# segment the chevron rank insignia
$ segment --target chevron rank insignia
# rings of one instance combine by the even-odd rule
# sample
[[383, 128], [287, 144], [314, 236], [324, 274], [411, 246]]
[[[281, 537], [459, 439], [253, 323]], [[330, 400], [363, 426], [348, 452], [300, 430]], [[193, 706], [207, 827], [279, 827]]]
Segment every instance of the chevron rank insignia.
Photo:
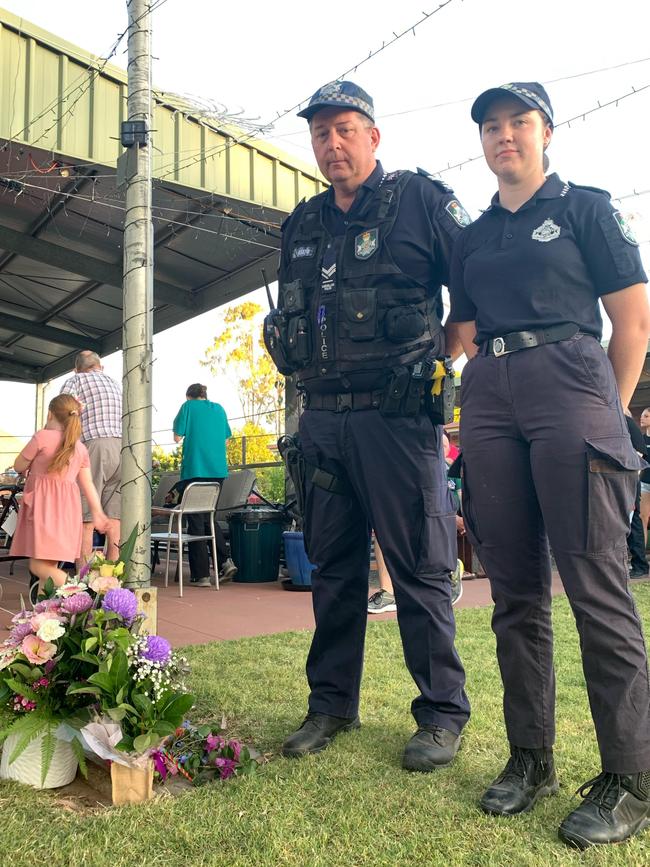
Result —
[[355, 237], [355, 258], [363, 260], [367, 259], [375, 253], [378, 247], [378, 229], [374, 228], [363, 232]]

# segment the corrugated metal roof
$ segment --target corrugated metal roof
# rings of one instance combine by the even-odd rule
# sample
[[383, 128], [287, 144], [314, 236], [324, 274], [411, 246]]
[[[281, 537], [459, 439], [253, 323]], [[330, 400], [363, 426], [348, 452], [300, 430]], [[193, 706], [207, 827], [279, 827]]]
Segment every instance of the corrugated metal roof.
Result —
[[[121, 347], [122, 313], [121, 282], [124, 196], [116, 178], [120, 124], [126, 112], [126, 73], [0, 8], [0, 378], [42, 382], [69, 369], [78, 347], [89, 347], [105, 354]], [[261, 267], [274, 278], [280, 241], [280, 223], [300, 200], [324, 189], [325, 181], [314, 169], [231, 125], [205, 121], [182, 97], [158, 93], [155, 100], [154, 129], [155, 331], [162, 330], [261, 286]]]

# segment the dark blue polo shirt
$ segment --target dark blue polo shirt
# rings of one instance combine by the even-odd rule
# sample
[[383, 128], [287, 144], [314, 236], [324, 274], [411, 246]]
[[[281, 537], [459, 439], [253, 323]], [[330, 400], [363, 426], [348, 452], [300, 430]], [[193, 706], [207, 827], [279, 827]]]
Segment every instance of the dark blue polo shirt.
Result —
[[581, 331], [602, 337], [602, 322], [597, 301], [599, 297], [647, 280], [636, 243], [604, 191], [565, 184], [553, 173], [530, 200], [513, 213], [500, 206], [497, 193], [488, 209], [462, 233], [454, 251], [450, 281], [451, 309], [450, 322], [476, 321], [476, 343], [513, 331], [536, 330], [567, 322], [577, 323]]
[[[449, 270], [454, 242], [463, 229], [463, 219], [458, 210], [458, 200], [451, 189], [440, 182], [415, 174], [401, 193], [399, 212], [388, 240], [388, 248], [396, 266], [405, 274], [437, 294], [436, 314], [442, 321], [443, 313], [441, 285], [449, 285]], [[349, 223], [361, 213], [386, 174], [378, 161], [375, 169], [358, 190], [351, 208], [346, 213], [336, 206], [333, 188], [329, 188], [325, 195], [322, 213], [326, 230], [340, 243]], [[288, 236], [288, 228], [293, 218], [292, 214], [283, 225], [283, 233]], [[286, 262], [289, 252], [283, 244], [282, 256]], [[336, 249], [330, 254], [333, 262], [336, 257]]]

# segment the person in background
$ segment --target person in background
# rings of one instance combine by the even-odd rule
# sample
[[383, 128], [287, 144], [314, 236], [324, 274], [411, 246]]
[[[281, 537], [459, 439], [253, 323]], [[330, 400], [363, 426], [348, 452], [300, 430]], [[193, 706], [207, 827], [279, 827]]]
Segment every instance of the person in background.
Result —
[[[448, 345], [459, 355], [458, 338], [468, 358], [462, 377], [460, 434], [464, 465], [463, 508], [466, 529], [489, 578], [495, 606], [492, 621], [504, 690], [504, 713], [511, 758], [479, 802], [489, 815], [507, 816], [531, 810], [541, 797], [559, 792], [554, 762], [555, 719], [550, 544], [579, 632], [584, 675], [603, 769], [579, 788], [583, 800], [559, 825], [559, 839], [577, 848], [622, 841], [650, 826], [650, 690], [647, 654], [640, 619], [628, 587], [626, 539], [641, 460], [632, 447], [624, 415], [638, 381], [646, 353], [650, 323], [645, 274], [632, 231], [605, 191], [564, 182], [555, 174], [546, 177], [546, 150], [553, 138], [553, 113], [546, 90], [537, 82], [514, 82], [484, 91], [472, 105], [471, 118], [478, 124], [485, 158], [499, 185], [490, 207], [458, 238], [451, 267]], [[600, 299], [613, 326], [606, 355], [601, 345]]]
[[[629, 575], [630, 579], [638, 579], [647, 577], [650, 569], [646, 554], [646, 543], [640, 511], [641, 483], [638, 479], [634, 507], [630, 520], [630, 528], [627, 540], [630, 557], [630, 570]], [[628, 410], [626, 414], [626, 421], [633, 447], [641, 457], [646, 458], [646, 445], [641, 431]]]
[[[186, 399], [173, 422], [174, 442], [183, 444], [180, 482], [175, 487], [181, 495], [190, 482], [203, 481], [215, 481], [221, 483], [228, 474], [226, 452], [226, 441], [232, 434], [225, 411], [221, 405], [207, 400], [207, 386], [196, 383], [189, 386], [186, 392]], [[196, 542], [188, 545], [191, 585], [198, 587], [211, 586], [208, 542]], [[220, 563], [219, 580], [224, 581], [231, 579], [238, 569], [229, 557], [226, 542], [221, 530], [215, 521], [215, 532]], [[209, 515], [204, 514], [189, 514], [187, 518], [189, 535], [210, 535]]]
[[[645, 543], [647, 544], [648, 524], [650, 520], [650, 467], [643, 469], [640, 476], [641, 488], [639, 511], [640, 519], [644, 534]], [[650, 456], [650, 407], [643, 410], [640, 417], [640, 428], [643, 435], [646, 448], [646, 454]]]
[[[101, 359], [94, 351], [83, 350], [75, 357], [75, 374], [63, 383], [60, 393], [73, 395], [81, 404], [83, 409], [81, 420], [82, 428], [81, 438], [88, 451], [93, 483], [99, 495], [103, 510], [110, 520], [106, 529], [108, 559], [115, 560], [119, 558], [121, 495], [122, 399], [121, 386], [103, 370]], [[86, 563], [90, 558], [93, 546], [93, 525], [90, 505], [82, 492], [83, 529], [80, 561]]]
[[110, 522], [102, 509], [100, 499], [92, 481], [88, 451], [80, 441], [81, 431], [80, 416], [82, 412], [80, 403], [70, 395], [58, 395], [49, 404], [46, 427], [35, 434], [15, 460], [14, 467], [19, 474], [28, 474], [9, 555], [29, 557], [29, 570], [38, 577], [41, 588], [49, 577], [58, 586], [64, 584], [68, 574], [57, 567], [59, 562], [73, 561], [79, 557], [82, 539], [82, 511], [80, 488], [86, 500], [94, 526], [101, 532], [106, 532]]

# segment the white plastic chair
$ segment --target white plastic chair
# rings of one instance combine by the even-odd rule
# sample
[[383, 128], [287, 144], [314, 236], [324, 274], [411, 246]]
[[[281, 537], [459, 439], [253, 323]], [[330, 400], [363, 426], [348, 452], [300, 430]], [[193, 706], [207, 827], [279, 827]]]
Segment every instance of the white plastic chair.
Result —
[[[183, 545], [210, 540], [212, 544], [212, 550], [215, 573], [215, 589], [219, 590], [219, 569], [217, 555], [214, 513], [220, 490], [220, 484], [216, 482], [192, 482], [185, 488], [180, 504], [175, 508], [165, 510], [169, 515], [168, 532], [151, 533], [152, 542], [165, 542], [167, 546], [167, 553], [165, 573], [165, 587], [168, 587], [171, 544], [176, 544], [178, 552], [179, 597], [183, 595]], [[210, 527], [211, 531], [210, 535], [191, 535], [183, 532], [183, 519], [187, 514], [209, 514]]]

